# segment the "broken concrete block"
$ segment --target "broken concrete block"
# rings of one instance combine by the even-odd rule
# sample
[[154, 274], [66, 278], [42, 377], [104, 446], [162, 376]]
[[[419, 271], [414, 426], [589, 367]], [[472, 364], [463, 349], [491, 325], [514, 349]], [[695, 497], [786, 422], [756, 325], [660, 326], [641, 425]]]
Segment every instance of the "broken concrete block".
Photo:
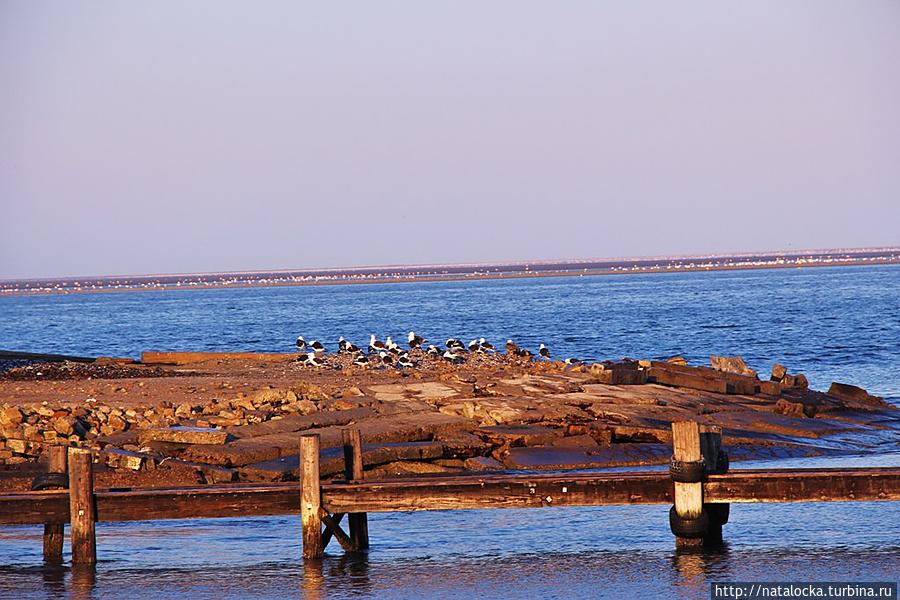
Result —
[[168, 428], [156, 428], [140, 431], [138, 437], [140, 445], [153, 441], [169, 442], [187, 444], [224, 444], [228, 439], [228, 433], [222, 430], [209, 428], [176, 426]]
[[729, 357], [725, 356], [710, 355], [710, 364], [713, 369], [724, 372], [757, 377], [757, 372], [748, 367], [742, 357], [738, 356]]

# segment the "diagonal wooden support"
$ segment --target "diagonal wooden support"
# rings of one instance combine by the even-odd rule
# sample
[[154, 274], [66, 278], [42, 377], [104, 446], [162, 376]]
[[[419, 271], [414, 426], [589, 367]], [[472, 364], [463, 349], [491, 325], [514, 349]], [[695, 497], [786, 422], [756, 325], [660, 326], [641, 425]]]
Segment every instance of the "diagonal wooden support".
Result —
[[[322, 533], [322, 540], [321, 544], [323, 549], [327, 547], [333, 536], [333, 532], [327, 525]], [[331, 518], [335, 523], [339, 525], [344, 517], [345, 513], [334, 513]]]
[[352, 552], [355, 550], [355, 546], [350, 538], [343, 530], [335, 519], [324, 509], [320, 507], [319, 516], [321, 521], [331, 533], [345, 551]]

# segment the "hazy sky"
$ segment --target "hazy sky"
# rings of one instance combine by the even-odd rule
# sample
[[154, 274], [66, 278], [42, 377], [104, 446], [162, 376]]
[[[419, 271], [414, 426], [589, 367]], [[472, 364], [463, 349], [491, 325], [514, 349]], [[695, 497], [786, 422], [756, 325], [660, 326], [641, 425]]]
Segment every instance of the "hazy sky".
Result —
[[897, 0], [709, 2], [420, 2], [53, 2], [0, 0], [0, 278], [495, 260], [678, 254], [768, 249], [900, 245], [900, 4]]

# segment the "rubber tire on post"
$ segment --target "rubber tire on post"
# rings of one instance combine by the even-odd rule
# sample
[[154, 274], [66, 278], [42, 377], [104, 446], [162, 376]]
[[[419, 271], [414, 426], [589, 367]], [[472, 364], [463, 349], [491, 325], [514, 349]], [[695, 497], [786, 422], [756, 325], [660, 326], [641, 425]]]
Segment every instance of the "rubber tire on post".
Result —
[[670, 510], [669, 515], [670, 529], [675, 536], [685, 538], [700, 538], [704, 536], [708, 529], [709, 521], [707, 513], [704, 509], [698, 518], [692, 519], [683, 518], [678, 515], [674, 506]]
[[699, 483], [705, 481], [706, 471], [706, 464], [704, 460], [694, 461], [680, 461], [673, 458], [670, 462], [669, 469], [671, 479], [676, 482], [687, 483]]
[[723, 525], [728, 523], [730, 512], [730, 504], [726, 503], [711, 503], [707, 504], [704, 504], [704, 511], [708, 513], [709, 523], [716, 523]]
[[36, 491], [50, 489], [55, 489], [59, 488], [68, 489], [69, 485], [68, 475], [65, 473], [44, 473], [37, 476], [33, 479], [31, 487], [32, 491]]

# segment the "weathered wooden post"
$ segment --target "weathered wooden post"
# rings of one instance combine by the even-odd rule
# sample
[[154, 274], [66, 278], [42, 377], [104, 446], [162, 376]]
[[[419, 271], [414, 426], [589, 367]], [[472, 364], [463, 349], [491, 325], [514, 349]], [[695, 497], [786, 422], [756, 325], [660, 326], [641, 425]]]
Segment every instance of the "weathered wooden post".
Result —
[[[49, 523], [44, 525], [43, 546], [43, 555], [45, 562], [53, 564], [60, 564], [63, 560], [64, 523]], [[49, 446], [48, 457], [48, 473], [65, 475], [67, 471], [67, 447], [62, 445]]]
[[68, 456], [71, 543], [73, 564], [92, 565], [96, 563], [96, 537], [95, 528], [96, 516], [93, 489], [93, 470], [92, 455], [90, 451], [85, 449], [69, 448]]
[[[349, 481], [361, 481], [363, 477], [363, 467], [360, 432], [356, 429], [344, 429], [342, 433], [345, 464], [345, 478]], [[369, 539], [366, 513], [350, 513], [348, 517], [351, 540], [356, 551], [369, 549]]]
[[304, 559], [321, 559], [324, 553], [322, 537], [320, 473], [319, 463], [320, 457], [320, 439], [318, 434], [303, 434], [300, 439], [301, 503], [301, 515]]
[[[717, 426], [702, 426], [700, 435], [701, 451], [706, 468], [706, 474], [719, 474], [727, 472], [729, 467], [728, 457], [722, 448], [722, 441], [721, 428]], [[703, 507], [708, 516], [708, 527], [703, 543], [708, 546], [721, 545], [723, 541], [722, 528], [728, 521], [731, 506], [727, 503], [704, 503]]]
[[701, 454], [700, 430], [697, 422], [672, 422], [673, 440], [673, 456], [670, 466], [670, 474], [674, 484], [674, 505], [670, 511], [670, 527], [676, 538], [676, 547], [695, 547], [701, 545], [708, 526], [708, 517], [703, 508], [703, 497], [702, 482], [705, 475], [705, 467]]

